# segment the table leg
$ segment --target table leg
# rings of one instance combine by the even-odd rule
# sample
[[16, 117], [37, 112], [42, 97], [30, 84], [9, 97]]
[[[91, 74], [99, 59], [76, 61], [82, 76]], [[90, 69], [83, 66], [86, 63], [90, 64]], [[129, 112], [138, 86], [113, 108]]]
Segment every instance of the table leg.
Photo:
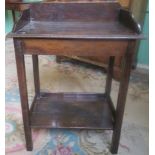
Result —
[[40, 86], [39, 73], [38, 57], [38, 55], [32, 55], [33, 69], [34, 79], [35, 93], [37, 96], [40, 95]]
[[107, 70], [107, 76], [105, 90], [106, 96], [110, 106], [112, 110], [113, 116], [114, 118], [115, 116], [115, 108], [112, 101], [110, 96], [111, 90], [112, 81], [113, 75], [114, 64], [115, 58], [114, 56], [110, 56], [109, 58], [109, 62]]
[[120, 139], [122, 123], [123, 119], [124, 112], [126, 99], [127, 93], [129, 82], [130, 74], [132, 63], [132, 61], [133, 51], [132, 51], [134, 46], [130, 43], [128, 47], [128, 49], [126, 53], [124, 58], [124, 62], [122, 70], [122, 74], [120, 84], [118, 96], [117, 102], [116, 113], [114, 127], [113, 135], [112, 138], [111, 153], [116, 154], [117, 154], [118, 150], [119, 143]]
[[111, 56], [110, 56], [109, 60], [109, 64], [107, 70], [107, 76], [106, 83], [105, 92], [107, 96], [110, 96], [111, 88], [113, 73], [113, 69], [115, 57]]
[[16, 60], [17, 71], [19, 87], [21, 102], [22, 114], [24, 126], [25, 135], [26, 143], [26, 147], [28, 151], [32, 151], [33, 147], [32, 140], [32, 136], [30, 124], [30, 115], [28, 101], [27, 87], [26, 80], [25, 63], [24, 59], [24, 55], [22, 51], [22, 48], [21, 41], [17, 39], [14, 39], [15, 54]]

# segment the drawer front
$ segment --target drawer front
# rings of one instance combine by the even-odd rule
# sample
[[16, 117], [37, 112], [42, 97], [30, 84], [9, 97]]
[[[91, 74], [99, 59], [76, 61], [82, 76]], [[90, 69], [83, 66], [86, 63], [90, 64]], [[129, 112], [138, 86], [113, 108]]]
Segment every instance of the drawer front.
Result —
[[129, 41], [118, 41], [112, 40], [114, 41], [104, 40], [106, 41], [98, 40], [63, 40], [57, 39], [59, 40], [53, 39], [23, 39], [24, 53], [27, 54], [38, 54], [43, 55], [41, 54], [54, 55], [68, 55], [73, 56], [71, 55], [82, 56], [106, 56], [104, 55], [111, 56], [120, 56], [124, 55], [125, 51], [127, 50], [128, 42]]

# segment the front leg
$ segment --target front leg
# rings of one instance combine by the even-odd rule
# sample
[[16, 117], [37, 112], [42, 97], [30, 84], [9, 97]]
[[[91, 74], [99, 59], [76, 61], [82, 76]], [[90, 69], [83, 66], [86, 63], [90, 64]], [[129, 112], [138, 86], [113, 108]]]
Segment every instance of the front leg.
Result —
[[32, 151], [33, 147], [32, 140], [32, 136], [30, 122], [30, 114], [28, 102], [28, 97], [27, 90], [26, 77], [25, 66], [24, 55], [22, 49], [21, 41], [17, 39], [14, 39], [15, 53], [16, 61], [17, 71], [19, 87], [21, 103], [22, 113], [23, 120], [24, 126], [25, 135], [26, 143], [26, 147], [28, 151]]
[[111, 153], [113, 154], [117, 154], [118, 150], [119, 143], [120, 139], [122, 123], [123, 119], [124, 112], [126, 99], [127, 95], [128, 88], [130, 76], [131, 66], [132, 66], [133, 50], [135, 46], [135, 42], [130, 42], [132, 43], [129, 43], [127, 52], [126, 53], [124, 59], [124, 63], [122, 67], [122, 72], [120, 84], [118, 96], [116, 111], [115, 118], [114, 129], [112, 138]]

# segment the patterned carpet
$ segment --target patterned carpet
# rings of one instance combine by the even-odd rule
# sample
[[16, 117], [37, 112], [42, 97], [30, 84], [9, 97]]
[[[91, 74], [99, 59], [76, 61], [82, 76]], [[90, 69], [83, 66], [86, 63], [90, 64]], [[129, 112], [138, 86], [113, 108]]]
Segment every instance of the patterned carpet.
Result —
[[[33, 136], [34, 148], [32, 152], [27, 152], [25, 149], [25, 143], [21, 113], [20, 101], [19, 94], [15, 61], [13, 45], [12, 40], [8, 39], [6, 42], [6, 154], [11, 155], [111, 155], [109, 150], [111, 139], [111, 131], [105, 131], [69, 130], [47, 130], [43, 129], [37, 130], [33, 130]], [[148, 102], [148, 78], [134, 74], [131, 78], [123, 126], [119, 150], [119, 155], [148, 155]], [[40, 56], [39, 59], [40, 63], [41, 89], [43, 90], [56, 92], [60, 91], [77, 92], [104, 92], [105, 82], [105, 74], [101, 70], [89, 67], [88, 65], [83, 65], [66, 62], [59, 64], [55, 63], [55, 56]], [[34, 93], [32, 66], [31, 56], [26, 56], [26, 65], [29, 101], [30, 104], [32, 100]], [[114, 101], [116, 101], [118, 87], [118, 83], [114, 80], [112, 95]]]

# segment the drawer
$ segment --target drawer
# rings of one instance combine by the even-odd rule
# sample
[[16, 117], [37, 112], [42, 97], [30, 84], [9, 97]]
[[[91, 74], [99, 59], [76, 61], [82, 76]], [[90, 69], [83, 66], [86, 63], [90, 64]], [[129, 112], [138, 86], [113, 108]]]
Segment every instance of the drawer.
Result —
[[28, 38], [30, 39], [22, 39], [23, 41], [23, 46], [24, 54], [30, 54], [49, 55], [68, 55], [73, 56], [71, 55], [82, 56], [120, 56], [124, 55], [128, 45], [128, 41], [120, 40], [121, 41], [111, 40], [84, 40], [86, 39], [80, 40], [74, 39], [70, 40], [64, 39], [66, 40], [60, 39], [32, 39]]

